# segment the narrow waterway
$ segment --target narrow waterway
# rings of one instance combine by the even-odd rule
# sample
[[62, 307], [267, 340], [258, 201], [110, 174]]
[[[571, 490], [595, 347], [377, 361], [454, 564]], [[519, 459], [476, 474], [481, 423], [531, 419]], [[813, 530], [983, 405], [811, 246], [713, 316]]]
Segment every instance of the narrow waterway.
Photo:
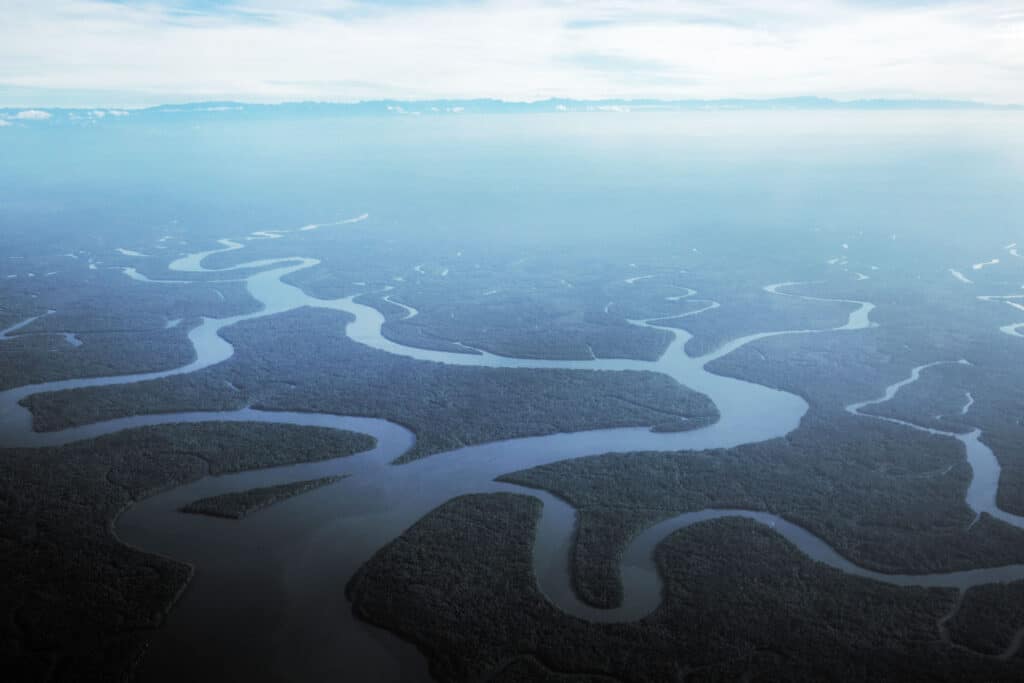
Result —
[[[805, 296], [793, 292], [800, 282], [765, 286], [769, 293], [818, 301], [843, 301], [852, 307], [845, 323], [830, 330], [793, 330], [746, 335], [697, 358], [685, 354], [689, 332], [663, 326], [667, 319], [631, 323], [669, 330], [674, 338], [659, 360], [596, 359], [565, 361], [510, 358], [468, 348], [469, 354], [427, 350], [401, 345], [382, 336], [383, 314], [350, 298], [317, 300], [282, 278], [318, 264], [316, 259], [293, 256], [247, 262], [216, 270], [202, 266], [207, 256], [244, 249], [242, 242], [221, 239], [222, 248], [188, 255], [168, 265], [176, 274], [236, 272], [261, 307], [258, 312], [225, 318], [205, 318], [188, 333], [197, 358], [179, 368], [158, 372], [41, 383], [0, 392], [0, 434], [5, 445], [36, 447], [60, 445], [142, 426], [208, 421], [263, 422], [344, 429], [373, 435], [378, 443], [373, 450], [351, 457], [201, 479], [147, 498], [126, 510], [116, 522], [116, 534], [127, 544], [195, 565], [197, 572], [143, 662], [140, 680], [182, 680], [219, 674], [230, 680], [326, 679], [394, 681], [429, 680], [424, 661], [412, 646], [354, 618], [342, 592], [346, 581], [372, 554], [439, 505], [459, 495], [507, 490], [537, 497], [544, 505], [533, 556], [539, 587], [552, 602], [567, 613], [597, 622], [641, 619], [661, 603], [661, 581], [653, 564], [653, 548], [676, 529], [720, 517], [744, 517], [770, 526], [813, 559], [850, 574], [892, 584], [958, 587], [1024, 578], [1024, 565], [915, 576], [881, 574], [856, 566], [809, 532], [774, 515], [742, 510], [701, 510], [666, 519], [637, 535], [624, 552], [621, 569], [625, 598], [617, 609], [597, 609], [580, 601], [572, 590], [569, 561], [577, 512], [548, 493], [494, 481], [501, 475], [544, 464], [615, 451], [689, 451], [733, 447], [784, 436], [796, 428], [809, 407], [800, 396], [706, 371], [706, 365], [752, 342], [780, 335], [853, 332], [871, 327], [872, 303]], [[235, 351], [219, 332], [238, 322], [277, 314], [306, 306], [342, 311], [353, 317], [343, 325], [348, 338], [375, 349], [421, 361], [467, 366], [596, 370], [643, 370], [662, 373], [712, 399], [721, 416], [715, 423], [687, 432], [656, 433], [645, 427], [588, 431], [508, 440], [461, 448], [399, 466], [389, 464], [414, 445], [412, 433], [388, 421], [323, 414], [245, 410], [132, 416], [53, 432], [35, 432], [21, 399], [39, 393], [86, 387], [130, 384], [195, 372], [229, 359]], [[177, 512], [182, 505], [203, 497], [343, 473], [347, 479], [286, 501], [239, 522]], [[996, 508], [999, 464], [975, 432], [964, 435], [893, 422], [960, 440], [975, 474], [966, 504], [1023, 528], [1024, 520]], [[881, 398], [848, 406], [851, 414], [888, 400], [929, 366], [914, 369], [910, 378], [887, 388]], [[160, 287], [162, 281], [128, 275], [143, 286]], [[394, 301], [408, 318], [418, 314], [413, 307]], [[697, 315], [716, 306], [712, 303], [676, 318]], [[27, 321], [3, 332], [9, 333], [31, 323]]]

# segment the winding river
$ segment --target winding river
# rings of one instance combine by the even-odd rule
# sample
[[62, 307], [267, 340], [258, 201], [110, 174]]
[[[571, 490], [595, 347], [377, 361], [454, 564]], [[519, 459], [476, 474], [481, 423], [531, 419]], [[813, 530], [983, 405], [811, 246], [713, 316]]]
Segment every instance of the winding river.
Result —
[[[1012, 295], [997, 295], [977, 296], [978, 300], [990, 302], [993, 301], [1000, 301], [1018, 310], [1024, 311], [1024, 304], [1016, 302], [1019, 299], [1024, 299], [1024, 294], [1016, 294]], [[1012, 336], [1024, 338], [1024, 322], [1019, 322], [1002, 326], [998, 329], [1003, 333]]]
[[[4, 444], [31, 447], [56, 446], [142, 426], [219, 421], [278, 423], [357, 431], [377, 438], [375, 449], [350, 457], [206, 478], [146, 498], [124, 511], [116, 522], [117, 537], [132, 546], [192, 564], [197, 570], [142, 663], [141, 680], [186, 680], [231, 668], [231, 678], [261, 680], [347, 679], [389, 681], [430, 680], [424, 660], [412, 646], [354, 618], [341, 590], [351, 575], [377, 551], [433, 509], [458, 495], [503, 491], [532, 496], [544, 503], [532, 557], [540, 591], [558, 608], [582, 619], [605, 622], [637, 620], [660, 604], [662, 584], [653, 562], [653, 550], [666, 536], [683, 527], [722, 517], [743, 517], [769, 526], [813, 559], [849, 574], [891, 584], [957, 588], [1024, 578], [1024, 565], [925, 575], [887, 575], [854, 565], [815, 535], [775, 515], [745, 510], [705, 509], [665, 519], [638, 534], [625, 550], [620, 564], [625, 598], [616, 609], [598, 609], [579, 600], [571, 586], [570, 561], [577, 511], [548, 492], [496, 481], [501, 475], [549, 463], [615, 451], [688, 451], [732, 447], [781, 437], [796, 429], [809, 406], [800, 396], [706, 371], [707, 364], [755, 341], [781, 335], [853, 332], [871, 327], [872, 303], [805, 296], [793, 291], [801, 282], [765, 286], [767, 293], [816, 301], [844, 301], [854, 308], [843, 325], [827, 330], [794, 330], [746, 335], [696, 358], [683, 350], [691, 335], [665, 323], [715, 308], [715, 302], [670, 319], [631, 321], [635, 325], [669, 330], [673, 340], [658, 360], [598, 359], [561, 361], [509, 358], [466, 347], [464, 353], [420, 349], [393, 342], [382, 335], [383, 314], [351, 297], [317, 300], [283, 278], [319, 263], [315, 258], [289, 257], [246, 262], [222, 268], [203, 267], [208, 256], [244, 249], [242, 242], [221, 239], [219, 248], [178, 258], [168, 266], [175, 274], [234, 273], [262, 307], [257, 312], [224, 318], [205, 318], [187, 334], [196, 354], [191, 363], [165, 371], [34, 384], [0, 392], [0, 433]], [[662, 373], [713, 400], [721, 416], [715, 423], [686, 432], [657, 433], [643, 427], [587, 431], [508, 440], [466, 447], [397, 466], [389, 464], [412, 447], [415, 437], [407, 429], [385, 420], [323, 414], [244, 410], [131, 416], [53, 432], [34, 432], [30, 413], [18, 401], [35, 394], [77, 388], [135, 383], [195, 372], [229, 359], [235, 350], [219, 333], [234, 324], [307, 306], [342, 311], [353, 317], [344, 327], [349, 339], [378, 350], [422, 361], [468, 366], [594, 370], [642, 370]], [[848, 405], [847, 410], [866, 419], [883, 419], [961, 441], [975, 475], [965, 498], [969, 507], [1024, 529], [1024, 518], [1003, 512], [995, 505], [1000, 465], [975, 431], [965, 434], [941, 431], [861, 412], [866, 406], [884, 403], [931, 366], [921, 366], [874, 400]], [[349, 475], [343, 480], [278, 504], [240, 522], [177, 512], [180, 507], [197, 499], [241, 490], [333, 475]], [[124, 273], [147, 286], [165, 286], [127, 268]], [[388, 299], [411, 318], [417, 309]], [[30, 324], [31, 320], [4, 330], [9, 335]]]

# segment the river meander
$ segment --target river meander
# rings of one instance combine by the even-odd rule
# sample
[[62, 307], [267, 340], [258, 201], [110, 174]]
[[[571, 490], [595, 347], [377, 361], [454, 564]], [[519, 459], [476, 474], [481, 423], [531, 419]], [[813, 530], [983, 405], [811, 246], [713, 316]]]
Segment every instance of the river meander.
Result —
[[[231, 678], [313, 680], [335, 677], [388, 681], [429, 680], [424, 660], [412, 646], [354, 618], [342, 592], [347, 579], [374, 553], [436, 507], [463, 494], [508, 491], [536, 497], [544, 504], [533, 553], [539, 589], [560, 609], [579, 618], [603, 622], [636, 620], [650, 613], [661, 601], [661, 581], [652, 561], [654, 547], [679, 528], [722, 517], [742, 517], [770, 526], [811, 558], [849, 574], [891, 584], [964, 588], [985, 583], [1024, 579], [1024, 565], [914, 576], [885, 574], [858, 567], [810, 532], [775, 515], [754, 511], [709, 509], [685, 513], [662, 521], [638, 534], [626, 549], [620, 562], [625, 599], [616, 609], [598, 609], [579, 600], [572, 589], [569, 560], [576, 520], [575, 509], [549, 493], [495, 481], [501, 475], [549, 463], [616, 451], [692, 451], [733, 447], [781, 437], [796, 429], [809, 406], [800, 396], [705, 370], [707, 364], [753, 342], [778, 335], [857, 332], [871, 326], [872, 303], [851, 300], [847, 322], [830, 330], [796, 330], [755, 334], [735, 339], [708, 354], [692, 357], [683, 350], [691, 334], [653, 321], [632, 321], [634, 325], [664, 328], [674, 336], [659, 360], [598, 359], [563, 361], [511, 358], [467, 348], [464, 354], [401, 345], [383, 336], [384, 314], [351, 298], [318, 300], [282, 279], [319, 263], [316, 259], [290, 256], [212, 269], [202, 266], [208, 256], [245, 248], [239, 241], [221, 240], [222, 248], [185, 256], [168, 265], [175, 274], [233, 272], [262, 307], [258, 312], [224, 318], [205, 318], [188, 333], [196, 359], [180, 367], [159, 372], [56, 381], [15, 388], [0, 393], [0, 432], [6, 445], [28, 447], [56, 446], [142, 426], [215, 421], [280, 423], [357, 431], [377, 438], [375, 449], [345, 458], [210, 477], [151, 496], [124, 511], [115, 524], [118, 537], [130, 545], [192, 564], [197, 572], [143, 661], [141, 680], [181, 680], [216, 671], [230, 661]], [[425, 362], [496, 368], [552, 368], [580, 370], [637, 370], [659, 372], [712, 399], [721, 417], [714, 423], [688, 431], [661, 434], [644, 427], [599, 430], [515, 439], [466, 447], [399, 465], [390, 464], [413, 446], [415, 438], [407, 429], [382, 419], [253, 410], [137, 415], [51, 432], [34, 432], [30, 413], [18, 402], [34, 394], [88, 387], [131, 384], [199, 371], [230, 359], [235, 350], [219, 333], [227, 326], [308, 306], [345, 312], [352, 320], [339, 320], [350, 340], [386, 352]], [[181, 506], [202, 497], [344, 473], [347, 479], [275, 505], [240, 522], [177, 512]], [[975, 475], [965, 501], [973, 509], [1024, 529], [1024, 520], [996, 508], [999, 462], [974, 433], [926, 431], [960, 440]], [[860, 408], [885, 402], [929, 366], [922, 366], [874, 400], [850, 405], [847, 410], [868, 419], [890, 419], [862, 414]], [[800, 282], [765, 286], [770, 293], [816, 301], [835, 301], [795, 293]], [[127, 275], [149, 287], [164, 286], [161, 281]], [[713, 302], [676, 318], [697, 315], [715, 306]], [[409, 318], [418, 312], [398, 302]]]

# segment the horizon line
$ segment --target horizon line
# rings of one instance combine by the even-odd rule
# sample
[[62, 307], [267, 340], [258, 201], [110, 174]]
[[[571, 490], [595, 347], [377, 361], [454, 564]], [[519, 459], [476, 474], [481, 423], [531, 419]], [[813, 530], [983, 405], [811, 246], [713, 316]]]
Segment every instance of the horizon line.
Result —
[[[364, 107], [377, 105], [412, 106], [485, 104], [494, 107], [528, 107], [541, 105], [604, 106], [647, 107], [693, 105], [732, 105], [753, 107], [788, 104], [792, 108], [858, 108], [887, 107], [893, 109], [965, 109], [1024, 110], [1024, 103], [996, 103], [974, 100], [939, 98], [898, 97], [894, 98], [876, 97], [841, 99], [812, 95], [765, 97], [678, 98], [672, 99], [644, 97], [622, 98], [592, 98], [584, 99], [554, 96], [538, 99], [511, 100], [489, 97], [463, 98], [430, 98], [416, 99], [384, 98], [347, 101], [306, 99], [267, 102], [224, 99], [173, 100], [155, 105], [91, 105], [67, 106], [0, 104], [0, 112], [19, 110], [57, 112], [84, 112], [104, 110], [111, 112], [153, 112], [182, 107], [181, 113], [203, 113], [205, 107], [211, 112], [213, 107], [239, 107], [266, 108], [291, 106]], [[396, 111], [384, 113], [438, 113], [432, 112]]]

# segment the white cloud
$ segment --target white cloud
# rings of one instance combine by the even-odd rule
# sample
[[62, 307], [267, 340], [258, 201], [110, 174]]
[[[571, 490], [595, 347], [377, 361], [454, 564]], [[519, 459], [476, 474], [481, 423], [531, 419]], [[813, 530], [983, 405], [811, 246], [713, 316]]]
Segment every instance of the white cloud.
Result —
[[3, 119], [0, 119], [0, 127], [4, 127], [13, 125], [10, 122]]
[[947, 2], [891, 3], [844, 0], [597, 0], [585, 3], [544, 0], [494, 0], [402, 6], [316, 0], [251, 0], [214, 12], [176, 11], [154, 3], [112, 3], [95, 0], [7, 1], [0, 29], [0, 92], [94, 92], [92, 105], [102, 105], [104, 93], [135, 93], [140, 100], [227, 99], [266, 101], [313, 99], [347, 101], [376, 98], [493, 97], [518, 100], [559, 96], [583, 98], [616, 97], [704, 98], [815, 95], [843, 98], [882, 97], [935, 97], [1007, 102], [1024, 101], [1024, 15], [1019, 0], [951, 0]]
[[46, 120], [51, 118], [51, 114], [47, 112], [38, 110], [25, 110], [19, 112], [12, 117], [21, 120]]

